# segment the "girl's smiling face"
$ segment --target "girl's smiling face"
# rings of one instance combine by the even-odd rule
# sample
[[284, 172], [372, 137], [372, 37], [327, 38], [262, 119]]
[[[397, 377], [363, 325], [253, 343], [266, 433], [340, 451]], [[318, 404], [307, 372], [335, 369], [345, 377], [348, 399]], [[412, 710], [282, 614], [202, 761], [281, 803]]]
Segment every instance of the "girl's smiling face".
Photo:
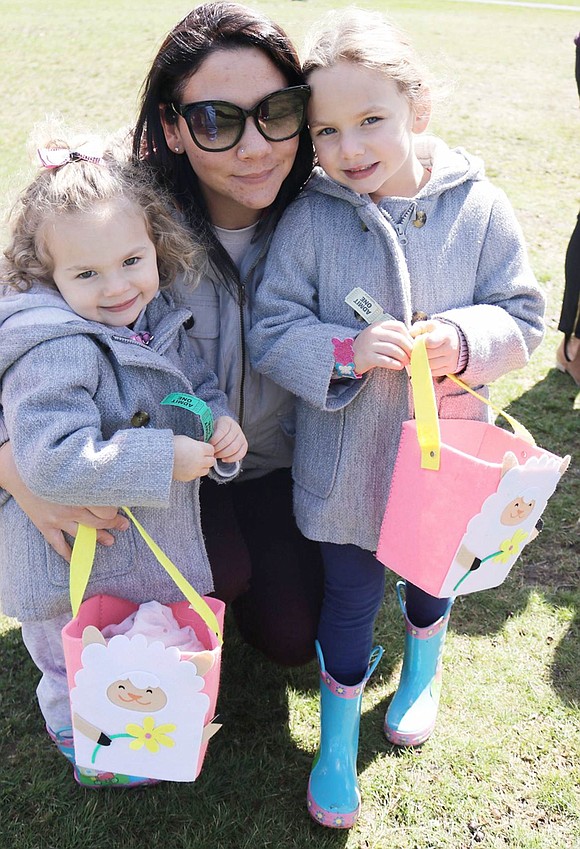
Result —
[[67, 213], [48, 219], [41, 234], [52, 261], [52, 275], [59, 292], [75, 313], [83, 318], [113, 326], [130, 326], [137, 318], [144, 307], [153, 299], [159, 288], [159, 278], [156, 249], [149, 235], [143, 214], [130, 202], [119, 198], [97, 204], [90, 212]]
[[420, 117], [416, 114], [407, 98], [401, 92], [396, 82], [378, 71], [345, 60], [330, 67], [318, 68], [309, 74], [308, 79], [312, 92], [308, 110], [309, 127], [320, 165], [333, 180], [361, 194], [368, 194], [375, 202], [384, 196], [413, 197], [428, 180], [428, 175], [414, 153], [413, 136], [424, 131], [428, 125], [430, 113], [426, 108]]

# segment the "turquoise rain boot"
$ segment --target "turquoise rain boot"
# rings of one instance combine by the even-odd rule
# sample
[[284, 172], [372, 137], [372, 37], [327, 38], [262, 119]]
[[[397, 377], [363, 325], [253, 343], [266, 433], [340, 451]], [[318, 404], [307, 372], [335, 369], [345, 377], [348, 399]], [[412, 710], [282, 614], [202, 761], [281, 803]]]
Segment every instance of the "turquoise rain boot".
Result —
[[46, 729], [50, 739], [54, 742], [58, 749], [67, 759], [71, 763], [74, 765], [74, 744], [72, 727], [67, 727], [55, 731], [46, 724]]
[[358, 817], [360, 806], [360, 794], [358, 786], [356, 768], [362, 696], [366, 683], [380, 660], [384, 650], [378, 645], [371, 653], [367, 670], [361, 682], [352, 686], [340, 685], [326, 671], [320, 644], [316, 640], [316, 647], [320, 668], [320, 689], [321, 695], [320, 708], [321, 730], [320, 742], [309, 780], [307, 799], [309, 813], [319, 824], [332, 828], [350, 828]]
[[415, 627], [408, 618], [402, 592], [405, 585], [401, 580], [397, 585], [397, 594], [405, 622], [406, 630], [403, 665], [399, 685], [386, 713], [384, 731], [388, 741], [397, 746], [417, 746], [426, 741], [434, 729], [440, 697], [442, 676], [442, 653], [449, 620], [452, 601], [450, 601], [445, 613], [431, 626], [420, 628]]
[[109, 786], [138, 787], [158, 784], [159, 780], [107, 772], [100, 772], [96, 770], [79, 767], [75, 764], [74, 743], [72, 726], [55, 731], [47, 725], [46, 729], [50, 738], [61, 752], [73, 766], [75, 781], [80, 785], [93, 788]]

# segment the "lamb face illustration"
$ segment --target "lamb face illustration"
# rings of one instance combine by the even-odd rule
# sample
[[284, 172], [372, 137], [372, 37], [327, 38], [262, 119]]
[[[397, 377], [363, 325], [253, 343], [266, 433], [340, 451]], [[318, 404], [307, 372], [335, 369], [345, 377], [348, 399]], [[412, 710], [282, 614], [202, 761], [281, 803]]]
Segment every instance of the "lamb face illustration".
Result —
[[194, 654], [186, 660], [182, 659], [179, 650], [173, 647], [167, 648], [160, 642], [149, 643], [143, 635], [113, 637], [107, 645], [99, 630], [90, 625], [83, 632], [82, 668], [75, 674], [75, 686], [71, 692], [76, 763], [80, 766], [115, 773], [138, 775], [168, 780], [194, 781], [201, 744], [218, 728], [209, 724], [209, 732], [203, 730], [210, 718], [206, 716], [210, 700], [202, 691], [204, 684], [203, 675], [213, 666], [214, 658], [210, 650]]
[[504, 458], [500, 480], [497, 490], [484, 501], [480, 513], [471, 519], [455, 555], [452, 565], [441, 590], [441, 597], [498, 586], [504, 580], [524, 546], [537, 536], [542, 526], [541, 516], [561, 476], [569, 466], [570, 456], [562, 460], [553, 456], [530, 457], [525, 463], [519, 465], [516, 456], [508, 451]]
[[107, 696], [111, 703], [131, 710], [152, 712], [159, 710], [167, 704], [167, 696], [161, 687], [157, 678], [149, 673], [134, 672], [129, 674], [127, 678], [113, 682], [107, 689]]

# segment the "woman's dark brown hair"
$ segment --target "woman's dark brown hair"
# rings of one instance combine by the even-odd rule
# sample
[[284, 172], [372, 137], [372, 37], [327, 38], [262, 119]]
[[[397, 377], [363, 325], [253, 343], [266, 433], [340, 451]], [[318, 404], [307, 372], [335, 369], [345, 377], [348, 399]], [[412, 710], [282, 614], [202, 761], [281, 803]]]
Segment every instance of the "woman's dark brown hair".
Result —
[[[212, 264], [229, 289], [237, 278], [237, 273], [229, 256], [218, 241], [209, 225], [207, 208], [200, 188], [199, 181], [186, 156], [176, 154], [167, 147], [160, 115], [160, 106], [179, 100], [187, 82], [211, 53], [223, 49], [258, 48], [281, 71], [290, 86], [305, 84], [297, 53], [286, 33], [276, 24], [260, 14], [242, 5], [225, 2], [209, 2], [195, 8], [167, 35], [156, 56], [144, 84], [140, 111], [134, 134], [133, 156], [150, 166], [161, 186], [171, 194], [197, 236], [206, 246]], [[275, 223], [287, 205], [298, 193], [310, 174], [313, 162], [313, 149], [306, 126], [300, 134], [297, 154], [293, 167], [283, 183], [276, 199], [262, 220], [261, 228]], [[178, 120], [175, 114], [168, 106], [165, 115], [167, 121]]]

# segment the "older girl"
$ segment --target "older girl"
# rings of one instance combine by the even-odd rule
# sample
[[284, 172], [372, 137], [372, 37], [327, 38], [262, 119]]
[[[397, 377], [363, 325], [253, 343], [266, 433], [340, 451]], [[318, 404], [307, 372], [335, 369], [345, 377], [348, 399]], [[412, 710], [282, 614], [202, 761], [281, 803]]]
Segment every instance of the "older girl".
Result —
[[[256, 304], [256, 322], [250, 338], [254, 367], [298, 396], [294, 503], [299, 527], [307, 537], [321, 542], [325, 573], [325, 594], [317, 640], [321, 670], [321, 744], [309, 781], [308, 806], [313, 817], [329, 827], [350, 827], [358, 816], [360, 801], [356, 777], [356, 758], [362, 689], [380, 654], [372, 652], [373, 624], [384, 594], [384, 567], [374, 558], [402, 423], [409, 415], [409, 384], [406, 369], [416, 334], [424, 334], [432, 373], [436, 380], [440, 416], [458, 418], [484, 418], [487, 409], [443, 376], [460, 372], [465, 382], [479, 388], [512, 369], [521, 368], [542, 337], [544, 301], [528, 263], [523, 237], [506, 197], [485, 179], [482, 163], [461, 149], [451, 150], [435, 137], [423, 138], [432, 111], [427, 77], [407, 39], [379, 15], [355, 9], [332, 13], [313, 34], [303, 67], [312, 90], [307, 118], [320, 165], [303, 194], [288, 209], [275, 234]], [[427, 739], [434, 726], [440, 691], [440, 658], [450, 613], [450, 599], [436, 599], [407, 583], [403, 612], [407, 634], [401, 683], [384, 720], [386, 736], [396, 745], [417, 745]], [[376, 319], [366, 328], [361, 303], [373, 311]], [[412, 326], [415, 312], [426, 317]]]

